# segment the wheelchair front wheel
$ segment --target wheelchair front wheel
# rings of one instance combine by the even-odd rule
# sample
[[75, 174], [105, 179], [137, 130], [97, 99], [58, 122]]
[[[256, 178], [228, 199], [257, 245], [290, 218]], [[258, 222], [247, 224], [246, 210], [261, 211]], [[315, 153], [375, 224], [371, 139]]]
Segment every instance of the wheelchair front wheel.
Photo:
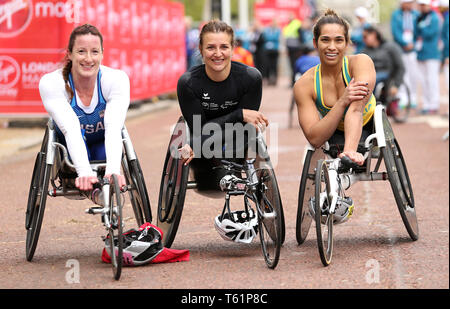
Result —
[[146, 186], [144, 177], [138, 159], [128, 161], [125, 155], [122, 162], [122, 165], [127, 184], [130, 188], [128, 191], [133, 210], [138, 226], [140, 226], [146, 222], [152, 223], [152, 216], [150, 202]]
[[314, 195], [315, 163], [310, 162], [317, 162], [317, 155], [318, 151], [308, 149], [307, 151], [303, 166], [299, 190], [298, 201], [297, 217], [296, 222], [296, 238], [299, 245], [300, 245], [305, 241], [309, 231], [313, 218], [309, 210], [309, 205]]
[[109, 223], [108, 231], [111, 262], [113, 269], [113, 273], [115, 280], [119, 280], [121, 273], [123, 261], [123, 221], [122, 214], [123, 200], [119, 186], [118, 180], [116, 175], [112, 175], [109, 190], [109, 211], [108, 215]]
[[406, 166], [405, 161], [398, 142], [395, 138], [391, 127], [384, 113], [383, 124], [385, 128], [386, 143], [386, 147], [382, 148], [382, 152], [392, 191], [403, 222], [411, 239], [415, 241], [419, 238], [419, 231], [414, 199], [412, 187]]
[[329, 212], [331, 204], [331, 200], [330, 183], [327, 165], [325, 160], [318, 160], [315, 178], [315, 191], [314, 202], [315, 222], [319, 254], [323, 265], [327, 266], [331, 263], [333, 247], [333, 215]]
[[258, 171], [259, 187], [258, 194], [258, 225], [263, 255], [266, 263], [269, 268], [273, 269], [277, 266], [279, 259], [281, 247], [283, 241], [282, 236], [283, 219], [281, 202], [277, 184], [273, 170], [270, 168], [264, 168]]

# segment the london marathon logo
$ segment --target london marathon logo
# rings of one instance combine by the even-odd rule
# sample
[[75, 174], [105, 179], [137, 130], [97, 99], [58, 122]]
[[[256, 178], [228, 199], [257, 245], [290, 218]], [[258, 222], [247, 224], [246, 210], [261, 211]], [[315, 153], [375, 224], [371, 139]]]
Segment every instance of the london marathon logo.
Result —
[[11, 57], [3, 55], [0, 55], [0, 90], [10, 88], [15, 86], [19, 79], [20, 75], [20, 68], [17, 62]]
[[0, 38], [12, 37], [17, 35], [26, 29], [30, 22], [32, 17], [32, 0], [0, 0]]

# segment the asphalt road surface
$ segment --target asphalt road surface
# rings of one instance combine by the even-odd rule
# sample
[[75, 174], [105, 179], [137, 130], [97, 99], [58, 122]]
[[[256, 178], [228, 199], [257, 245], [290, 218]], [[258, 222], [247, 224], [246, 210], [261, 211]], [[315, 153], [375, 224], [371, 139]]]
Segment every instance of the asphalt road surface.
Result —
[[[356, 205], [354, 214], [348, 222], [335, 227], [334, 259], [329, 267], [323, 267], [319, 258], [313, 222], [306, 242], [300, 246], [296, 243], [295, 232], [298, 192], [301, 173], [303, 152], [306, 142], [300, 128], [295, 124], [290, 130], [287, 126], [290, 90], [282, 84], [278, 87], [264, 87], [262, 110], [269, 118], [268, 141], [282, 198], [286, 222], [286, 240], [282, 248], [280, 262], [275, 270], [268, 269], [264, 263], [258, 238], [248, 245], [224, 241], [214, 229], [213, 219], [222, 211], [223, 200], [201, 196], [193, 190], [188, 190], [180, 226], [172, 248], [190, 250], [190, 262], [154, 264], [138, 267], [124, 267], [120, 281], [113, 280], [111, 266], [100, 261], [104, 244], [100, 238], [106, 234], [99, 217], [85, 214], [84, 210], [92, 205], [87, 201], [75, 201], [64, 198], [48, 198], [41, 235], [33, 261], [27, 262], [25, 256], [25, 236], [24, 220], [30, 180], [37, 147], [26, 149], [3, 157], [0, 163], [0, 278], [0, 288], [12, 289], [21, 288], [77, 288], [222, 289], [261, 289], [360, 288], [375, 289], [396, 288], [449, 288], [449, 145], [441, 138], [448, 129], [448, 118], [441, 116], [414, 116], [409, 123], [392, 125], [404, 154], [413, 186], [420, 231], [419, 241], [411, 241], [402, 222], [388, 182], [360, 182], [348, 191]], [[141, 163], [149, 193], [154, 218], [156, 214], [162, 168], [172, 126], [181, 114], [175, 101], [169, 108], [127, 120], [126, 124]], [[239, 208], [243, 205], [242, 199], [232, 198], [232, 207]], [[136, 227], [133, 220], [127, 216], [125, 229]], [[442, 110], [448, 111], [448, 104]]]

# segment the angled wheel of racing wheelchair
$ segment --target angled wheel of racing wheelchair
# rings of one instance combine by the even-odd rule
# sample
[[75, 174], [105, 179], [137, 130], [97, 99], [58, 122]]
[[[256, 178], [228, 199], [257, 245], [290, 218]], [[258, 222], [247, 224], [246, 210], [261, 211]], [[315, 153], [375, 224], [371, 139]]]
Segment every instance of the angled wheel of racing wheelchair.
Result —
[[382, 109], [380, 120], [382, 121], [375, 122], [375, 126], [378, 126], [377, 130], [383, 130], [385, 139], [385, 147], [380, 146], [389, 180], [394, 197], [403, 222], [411, 239], [416, 241], [419, 237], [419, 231], [414, 198], [412, 186], [403, 155], [401, 151], [400, 146], [395, 136], [384, 109]]
[[298, 203], [296, 223], [296, 238], [299, 245], [300, 245], [306, 240], [311, 224], [314, 219], [310, 211], [310, 205], [314, 195], [315, 185], [314, 187], [316, 164], [321, 158], [325, 158], [323, 152], [310, 147], [305, 148], [305, 153], [299, 189], [298, 198]]
[[173, 242], [179, 225], [184, 204], [185, 196], [188, 183], [189, 170], [189, 166], [184, 165], [177, 150], [189, 141], [189, 129], [182, 116], [180, 117], [175, 126], [170, 140], [166, 155], [161, 179], [159, 196], [158, 200], [157, 225], [163, 232], [163, 245], [169, 248]]
[[37, 155], [34, 165], [28, 198], [25, 222], [25, 227], [27, 231], [26, 240], [26, 259], [30, 262], [32, 260], [35, 252], [42, 224], [47, 197], [47, 194], [53, 161], [50, 157], [48, 160], [47, 146], [49, 141], [52, 137], [49, 133], [48, 127], [45, 132], [41, 148]]
[[122, 167], [128, 188], [127, 189], [138, 227], [147, 222], [152, 223], [152, 215], [150, 202], [144, 177], [138, 158], [131, 144], [131, 140], [128, 135], [126, 128], [122, 129], [122, 135], [124, 139], [124, 151], [122, 159]]

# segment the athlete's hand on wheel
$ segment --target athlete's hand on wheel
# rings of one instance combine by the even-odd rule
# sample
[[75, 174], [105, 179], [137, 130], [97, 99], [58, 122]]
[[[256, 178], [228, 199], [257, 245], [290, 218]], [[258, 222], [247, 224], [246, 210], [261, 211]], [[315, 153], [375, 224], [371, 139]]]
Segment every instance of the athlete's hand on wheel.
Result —
[[[120, 189], [123, 190], [124, 187], [126, 187], [126, 180], [124, 176], [119, 174], [114, 174], [117, 176], [118, 184]], [[111, 183], [112, 178], [112, 174], [106, 174], [105, 177], [107, 177]]]
[[361, 166], [364, 162], [364, 157], [362, 154], [355, 151], [344, 151], [337, 156], [340, 158], [341, 158], [345, 156], [349, 157], [352, 161]]
[[75, 179], [75, 184], [78, 189], [82, 191], [86, 191], [94, 189], [93, 188], [93, 184], [98, 182], [98, 178], [95, 176], [80, 176]]
[[193, 151], [189, 144], [185, 144], [184, 146], [178, 149], [180, 155], [183, 163], [185, 164], [183, 165], [188, 165], [189, 163], [195, 156]]
[[243, 118], [244, 122], [252, 124], [258, 131], [263, 132], [265, 129], [269, 124], [268, 119], [261, 113], [255, 110], [243, 109]]

